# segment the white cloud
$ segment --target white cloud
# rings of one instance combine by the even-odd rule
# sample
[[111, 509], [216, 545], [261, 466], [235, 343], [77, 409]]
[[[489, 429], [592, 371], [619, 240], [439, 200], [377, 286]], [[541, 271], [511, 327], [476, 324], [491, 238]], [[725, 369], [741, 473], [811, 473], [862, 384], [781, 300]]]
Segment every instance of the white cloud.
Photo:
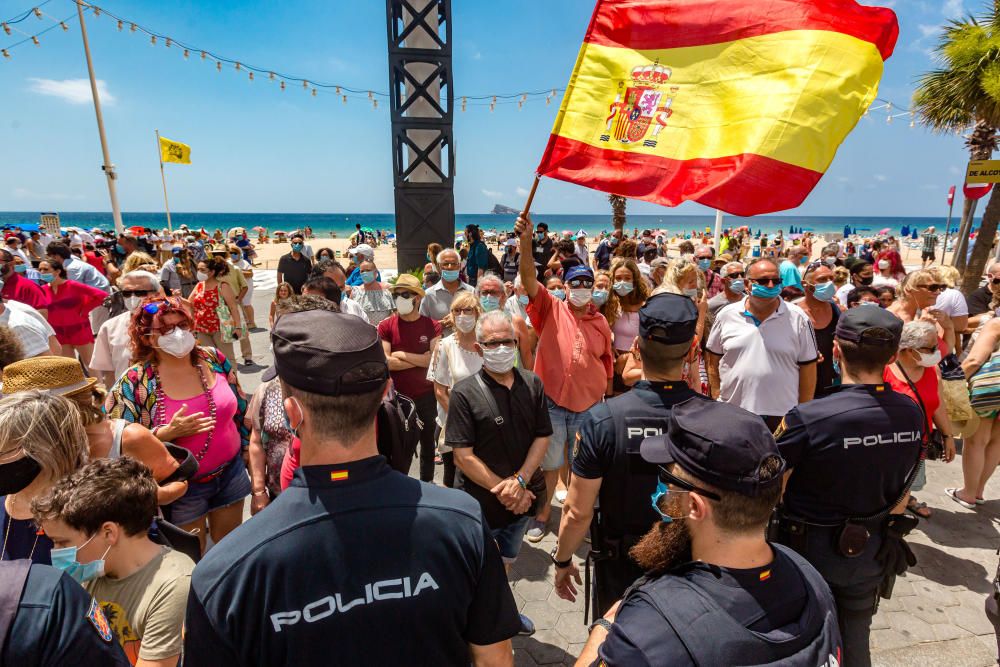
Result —
[[840, 176], [835, 180], [840, 183], [848, 183], [852, 180], [848, 177], [844, 176]]
[[944, 0], [941, 10], [943, 15], [949, 18], [958, 18], [963, 17], [966, 13], [963, 0]]
[[481, 60], [482, 58], [482, 53], [478, 51], [473, 55], [473, 59], [476, 60]]
[[888, 180], [886, 175], [880, 174], [875, 174], [873, 177], [876, 181], [881, 182], [885, 182]]
[[519, 186], [520, 187], [517, 187], [515, 191], [518, 196], [524, 197], [528, 196], [529, 192], [527, 189]]
[[[89, 80], [85, 79], [72, 79], [58, 80], [34, 78], [30, 78], [31, 85], [30, 91], [40, 94], [60, 98], [71, 104], [88, 104], [92, 102], [92, 95]], [[102, 105], [110, 106], [116, 102], [116, 98], [108, 92], [105, 81], [100, 79], [96, 82]]]
[[938, 25], [932, 25], [920, 24], [917, 26], [923, 38], [927, 38], [932, 37], [941, 32], [942, 26]]
[[500, 192], [486, 189], [482, 189], [481, 192], [488, 198], [495, 199], [499, 199], [504, 195]]
[[953, 166], [949, 167], [949, 172], [953, 175], [959, 175], [963, 173], [963, 170], [956, 166]]
[[18, 187], [11, 190], [11, 194], [15, 199], [45, 201], [56, 201], [79, 200], [85, 199], [83, 195], [71, 195], [63, 193], [39, 193], [23, 187]]

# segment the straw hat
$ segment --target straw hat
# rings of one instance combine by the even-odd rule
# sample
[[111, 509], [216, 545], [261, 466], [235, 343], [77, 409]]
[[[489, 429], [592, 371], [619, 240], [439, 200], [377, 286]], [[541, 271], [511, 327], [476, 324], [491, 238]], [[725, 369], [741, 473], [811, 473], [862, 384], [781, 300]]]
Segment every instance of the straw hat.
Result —
[[394, 293], [399, 290], [407, 290], [415, 293], [423, 297], [425, 292], [418, 279], [411, 274], [404, 273], [398, 276], [397, 280], [394, 285], [391, 286], [390, 291]]
[[69, 395], [89, 391], [97, 382], [97, 378], [86, 378], [78, 361], [67, 357], [55, 356], [40, 356], [16, 362], [5, 367], [3, 371], [2, 394], [6, 396], [20, 392], [36, 389], [45, 391], [57, 395]]

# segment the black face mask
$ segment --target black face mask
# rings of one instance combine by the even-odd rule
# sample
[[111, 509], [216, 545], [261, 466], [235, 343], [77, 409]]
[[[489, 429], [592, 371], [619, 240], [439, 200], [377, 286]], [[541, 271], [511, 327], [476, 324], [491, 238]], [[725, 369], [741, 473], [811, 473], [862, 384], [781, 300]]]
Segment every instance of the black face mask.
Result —
[[25, 456], [10, 463], [0, 465], [0, 496], [7, 495], [20, 492], [34, 481], [41, 471], [41, 465], [29, 456]]
[[874, 276], [870, 276], [866, 278], [859, 277], [859, 282], [861, 286], [871, 286], [873, 283]]

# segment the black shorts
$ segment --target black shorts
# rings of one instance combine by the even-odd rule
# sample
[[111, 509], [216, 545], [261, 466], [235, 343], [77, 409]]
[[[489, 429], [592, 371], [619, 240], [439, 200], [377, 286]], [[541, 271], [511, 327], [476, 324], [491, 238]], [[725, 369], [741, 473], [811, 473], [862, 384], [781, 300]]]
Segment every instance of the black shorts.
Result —
[[933, 251], [928, 252], [924, 251], [921, 255], [922, 262], [927, 260], [934, 261], [936, 260], [935, 252]]

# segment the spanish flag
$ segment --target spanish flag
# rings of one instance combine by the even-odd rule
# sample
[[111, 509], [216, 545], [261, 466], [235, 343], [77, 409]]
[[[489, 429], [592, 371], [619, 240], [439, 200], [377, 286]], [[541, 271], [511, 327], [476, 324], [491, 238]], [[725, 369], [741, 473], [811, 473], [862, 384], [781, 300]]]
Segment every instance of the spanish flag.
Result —
[[875, 98], [886, 58], [891, 55], [899, 33], [896, 16], [890, 9], [860, 5], [853, 0], [599, 0], [537, 173], [614, 194], [675, 206], [688, 199], [735, 215], [748, 216], [794, 208], [803, 202], [832, 162], [837, 149]]
[[159, 138], [161, 158], [161, 162], [169, 162], [185, 164], [190, 164], [190, 147], [185, 144], [161, 137]]

